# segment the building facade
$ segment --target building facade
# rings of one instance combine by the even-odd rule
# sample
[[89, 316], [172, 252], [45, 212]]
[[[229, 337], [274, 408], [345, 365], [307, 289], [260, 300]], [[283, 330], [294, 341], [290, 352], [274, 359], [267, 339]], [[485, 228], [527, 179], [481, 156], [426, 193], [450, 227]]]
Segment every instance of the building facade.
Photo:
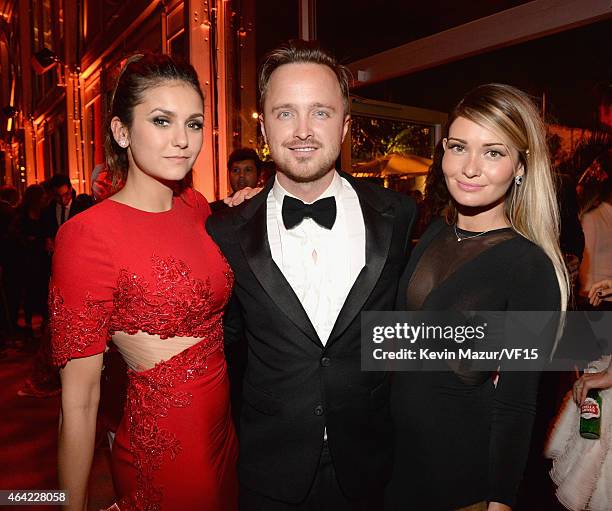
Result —
[[[354, 76], [352, 112], [364, 122], [356, 122], [342, 147], [341, 169], [352, 172], [363, 159], [378, 162], [402, 147], [411, 156], [426, 157], [440, 137], [445, 114], [463, 93], [482, 82], [510, 83], [538, 98], [543, 114], [552, 114], [548, 122], [610, 132], [609, 32], [612, 14], [609, 0], [510, 0], [506, 2], [469, 2], [458, 11], [453, 0], [441, 0], [435, 13], [428, 3], [388, 0], [384, 6], [364, 0], [336, 0], [327, 3], [314, 0], [63, 0], [0, 0], [0, 182], [23, 187], [43, 181], [55, 173], [68, 174], [78, 192], [90, 192], [93, 169], [104, 165], [104, 126], [111, 88], [125, 57], [138, 50], [161, 52], [189, 60], [198, 72], [205, 96], [204, 146], [194, 169], [194, 184], [211, 201], [229, 193], [226, 164], [228, 154], [236, 147], [257, 147], [256, 65], [265, 52], [288, 38], [318, 39], [323, 46], [334, 49], [342, 62], [347, 63]], [[562, 119], [569, 103], [591, 121], [577, 123], [575, 114], [565, 124]], [[381, 149], [379, 142], [397, 136], [400, 142]], [[407, 176], [378, 176], [385, 185]], [[400, 131], [380, 133], [383, 124]], [[362, 149], [369, 145], [376, 149], [366, 156]], [[427, 133], [427, 143], [415, 143]], [[360, 129], [373, 124], [378, 129]], [[583, 52], [582, 41], [590, 48]]]
[[225, 163], [230, 152], [240, 146], [256, 147], [256, 122], [254, 0], [135, 0], [127, 2], [118, 0], [0, 0], [2, 20], [0, 40], [0, 97], [2, 101], [0, 171], [2, 182], [23, 188], [30, 184], [42, 182], [57, 173], [67, 174], [78, 192], [90, 193], [92, 171], [104, 163], [104, 145], [106, 116], [113, 84], [125, 58], [134, 52], [145, 51], [165, 53], [191, 62], [198, 72], [205, 96], [205, 125], [203, 150], [194, 168], [194, 183], [210, 200], [227, 195], [228, 187]]

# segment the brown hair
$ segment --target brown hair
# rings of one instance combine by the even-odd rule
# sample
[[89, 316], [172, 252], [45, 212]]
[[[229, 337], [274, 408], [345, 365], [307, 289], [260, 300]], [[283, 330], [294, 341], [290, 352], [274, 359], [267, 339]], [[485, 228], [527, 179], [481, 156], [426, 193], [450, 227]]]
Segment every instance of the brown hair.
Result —
[[352, 79], [350, 71], [346, 66], [339, 64], [333, 55], [320, 47], [315, 41], [291, 40], [269, 52], [264, 58], [259, 70], [258, 79], [258, 84], [260, 96], [260, 108], [263, 112], [265, 98], [272, 73], [279, 67], [283, 65], [297, 63], [309, 63], [327, 66], [335, 75], [339, 84], [343, 98], [345, 114], [349, 114], [349, 90]]
[[[106, 161], [112, 180], [112, 185], [115, 190], [124, 183], [127, 176], [128, 166], [127, 149], [119, 146], [114, 137], [111, 128], [111, 120], [117, 116], [125, 126], [130, 128], [133, 120], [133, 110], [135, 106], [141, 103], [147, 90], [162, 85], [166, 82], [180, 81], [192, 86], [204, 103], [204, 98], [195, 69], [189, 64], [179, 62], [167, 55], [148, 53], [139, 53], [128, 57], [117, 79], [110, 101], [105, 132], [105, 149]], [[191, 184], [191, 172], [181, 181], [180, 191]]]

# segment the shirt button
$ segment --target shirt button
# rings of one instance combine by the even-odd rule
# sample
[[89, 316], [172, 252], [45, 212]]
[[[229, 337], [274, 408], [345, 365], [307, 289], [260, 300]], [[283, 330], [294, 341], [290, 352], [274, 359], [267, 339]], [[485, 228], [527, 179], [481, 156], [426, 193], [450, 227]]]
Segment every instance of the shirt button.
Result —
[[331, 359], [327, 357], [323, 357], [320, 362], [322, 367], [329, 367], [331, 363]]
[[324, 411], [322, 406], [321, 405], [317, 405], [314, 410], [314, 414], [317, 416], [319, 416], [323, 415]]

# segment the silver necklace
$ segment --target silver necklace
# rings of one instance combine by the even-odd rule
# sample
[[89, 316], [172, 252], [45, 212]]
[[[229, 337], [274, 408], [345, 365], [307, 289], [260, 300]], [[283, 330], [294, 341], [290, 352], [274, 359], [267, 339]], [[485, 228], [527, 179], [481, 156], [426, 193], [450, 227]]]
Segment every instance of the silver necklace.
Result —
[[454, 224], [454, 232], [458, 243], [459, 242], [475, 238], [484, 235], [494, 229], [492, 229], [473, 235], [464, 237], [462, 238], [459, 234], [457, 230], [457, 226], [458, 225]]

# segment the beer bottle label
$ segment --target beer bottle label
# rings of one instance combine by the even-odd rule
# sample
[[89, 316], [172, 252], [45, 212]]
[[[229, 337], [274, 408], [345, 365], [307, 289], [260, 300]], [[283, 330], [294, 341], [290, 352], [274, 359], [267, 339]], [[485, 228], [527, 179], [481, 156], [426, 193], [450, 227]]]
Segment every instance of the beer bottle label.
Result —
[[601, 414], [601, 410], [598, 401], [590, 397], [586, 397], [584, 401], [580, 408], [580, 418], [589, 420], [592, 419], [600, 418]]

